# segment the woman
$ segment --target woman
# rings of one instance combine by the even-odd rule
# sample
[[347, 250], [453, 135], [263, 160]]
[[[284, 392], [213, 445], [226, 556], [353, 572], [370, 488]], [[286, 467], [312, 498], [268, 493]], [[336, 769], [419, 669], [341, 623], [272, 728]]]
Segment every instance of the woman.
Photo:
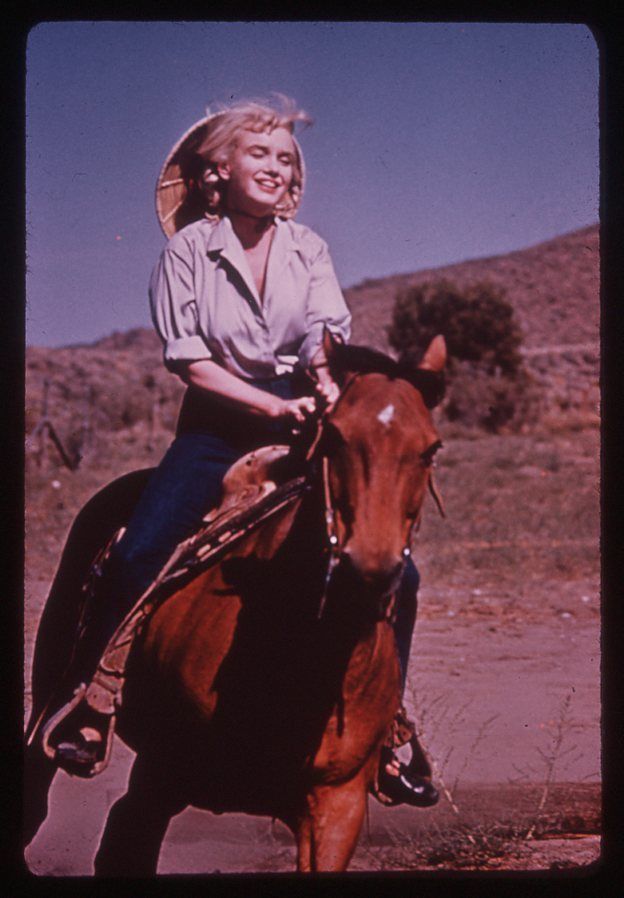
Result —
[[[303, 189], [303, 159], [293, 134], [295, 122], [308, 118], [288, 103], [281, 111], [260, 103], [240, 103], [206, 119], [188, 132], [170, 155], [165, 168], [178, 166], [181, 178], [160, 180], [161, 190], [184, 183], [182, 199], [165, 212], [160, 193], [160, 216], [165, 230], [172, 235], [151, 277], [150, 288], [151, 315], [164, 346], [164, 362], [187, 386], [175, 439], [145, 490], [123, 536], [111, 554], [106, 575], [106, 601], [99, 601], [100, 618], [91, 622], [79, 669], [79, 677], [87, 683], [107, 642], [125, 613], [153, 580], [178, 543], [195, 531], [208, 510], [217, 504], [224, 475], [233, 462], [258, 445], [283, 441], [322, 405], [332, 405], [339, 392], [325, 364], [321, 338], [325, 327], [346, 341], [350, 333], [350, 319], [325, 242], [306, 227], [293, 222]], [[386, 756], [382, 771], [394, 800], [429, 805], [436, 796], [434, 788]], [[57, 747], [57, 760], [63, 767], [92, 766], [98, 756], [98, 730], [83, 716], [83, 730]], [[415, 614], [418, 574], [412, 564], [404, 577], [399, 604], [397, 640], [404, 675]], [[312, 372], [317, 396], [311, 394]]]

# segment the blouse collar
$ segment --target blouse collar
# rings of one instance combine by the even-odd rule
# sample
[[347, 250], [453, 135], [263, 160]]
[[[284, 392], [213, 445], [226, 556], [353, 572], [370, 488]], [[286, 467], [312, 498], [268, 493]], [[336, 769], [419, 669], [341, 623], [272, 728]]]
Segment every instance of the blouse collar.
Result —
[[[231, 220], [225, 215], [218, 222], [211, 232], [206, 247], [207, 253], [218, 253], [224, 258], [237, 270], [256, 302], [260, 305], [260, 300], [243, 247], [233, 228]], [[288, 261], [290, 252], [299, 251], [299, 247], [293, 238], [291, 230], [286, 221], [275, 218], [276, 227], [269, 253], [264, 300], [267, 300]]]

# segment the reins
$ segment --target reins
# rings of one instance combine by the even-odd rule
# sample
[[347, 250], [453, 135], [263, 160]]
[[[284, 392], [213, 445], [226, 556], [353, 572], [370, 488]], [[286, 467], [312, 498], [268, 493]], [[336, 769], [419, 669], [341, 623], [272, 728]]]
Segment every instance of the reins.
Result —
[[[326, 531], [328, 557], [324, 580], [324, 584], [316, 619], [321, 619], [325, 607], [328, 591], [334, 570], [339, 560], [341, 551], [336, 528], [335, 515], [329, 479], [329, 456], [323, 451], [320, 455], [324, 511], [324, 519]], [[313, 473], [315, 468], [314, 463], [329, 416], [327, 410], [319, 417], [317, 432], [306, 454], [306, 461], [310, 464]], [[357, 372], [353, 372], [348, 378], [331, 410], [333, 413], [355, 380], [361, 375]]]
[[324, 586], [317, 615], [318, 620], [322, 617], [326, 601], [327, 594], [334, 570], [339, 561], [340, 555], [339, 539], [336, 531], [335, 518], [329, 481], [329, 459], [327, 455], [322, 455], [322, 473], [324, 504], [324, 515], [328, 545], [328, 561], [324, 581]]
[[446, 514], [442, 498], [433, 479], [433, 475], [430, 471], [428, 486], [429, 490], [435, 502], [440, 513], [441, 517], [446, 518]]

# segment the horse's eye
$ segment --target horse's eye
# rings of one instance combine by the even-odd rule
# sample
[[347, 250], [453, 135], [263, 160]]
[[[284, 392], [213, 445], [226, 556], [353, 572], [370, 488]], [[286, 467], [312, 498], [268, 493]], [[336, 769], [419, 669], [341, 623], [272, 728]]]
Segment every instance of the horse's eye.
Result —
[[436, 453], [442, 446], [441, 440], [437, 440], [423, 452], [421, 453], [420, 457], [424, 465], [428, 467], [432, 464], [434, 457]]

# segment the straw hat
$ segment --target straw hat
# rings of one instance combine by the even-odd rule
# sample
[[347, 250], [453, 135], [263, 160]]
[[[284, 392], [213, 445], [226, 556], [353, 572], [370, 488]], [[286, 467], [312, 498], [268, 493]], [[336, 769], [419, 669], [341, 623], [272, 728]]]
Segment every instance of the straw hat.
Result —
[[[158, 177], [156, 188], [156, 211], [161, 228], [168, 238], [186, 225], [203, 217], [207, 214], [206, 202], [201, 191], [202, 175], [205, 168], [205, 161], [198, 155], [197, 151], [222, 113], [216, 113], [199, 120], [186, 131], [169, 152]], [[294, 184], [289, 191], [283, 203], [275, 210], [280, 218], [293, 218], [302, 198], [305, 180], [305, 172], [303, 156], [299, 144], [293, 135], [294, 143], [302, 176], [300, 184]]]

